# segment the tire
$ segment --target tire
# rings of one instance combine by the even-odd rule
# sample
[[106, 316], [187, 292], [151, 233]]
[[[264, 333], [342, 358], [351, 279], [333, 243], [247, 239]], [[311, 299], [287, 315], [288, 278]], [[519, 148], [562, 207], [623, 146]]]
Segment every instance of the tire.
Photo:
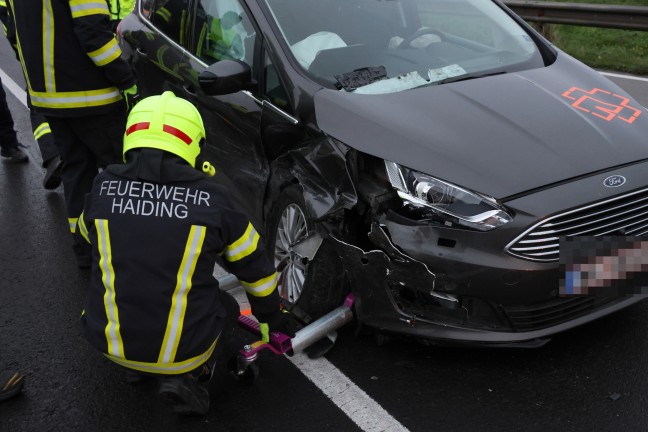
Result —
[[306, 313], [301, 318], [307, 321], [317, 319], [342, 304], [345, 296], [343, 267], [340, 259], [335, 253], [331, 244], [325, 239], [321, 244], [317, 253], [311, 262], [305, 257], [298, 257], [291, 246], [314, 231], [312, 218], [307, 212], [302, 193], [298, 186], [291, 186], [283, 191], [273, 207], [269, 220], [267, 242], [266, 246], [280, 275], [278, 289], [283, 301], [298, 315]]

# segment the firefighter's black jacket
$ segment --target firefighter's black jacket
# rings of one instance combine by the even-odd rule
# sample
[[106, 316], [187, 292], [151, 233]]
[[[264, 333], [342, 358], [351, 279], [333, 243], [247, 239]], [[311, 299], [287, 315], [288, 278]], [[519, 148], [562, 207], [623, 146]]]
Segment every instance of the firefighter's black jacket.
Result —
[[93, 246], [93, 262], [90, 287], [87, 293], [82, 321], [85, 337], [113, 361], [127, 367], [153, 373], [174, 374], [187, 372], [201, 365], [212, 353], [225, 311], [219, 300], [217, 281], [212, 274], [219, 255], [228, 270], [237, 276], [246, 290], [254, 313], [258, 318], [278, 310], [277, 274], [254, 228], [245, 215], [233, 208], [228, 192], [205, 175], [169, 153], [151, 149], [130, 151], [134, 154], [128, 164], [110, 166], [97, 176], [80, 220], [79, 231]]
[[23, 67], [32, 104], [37, 111], [46, 115], [61, 117], [76, 117], [99, 114], [118, 109], [124, 109], [124, 102], [120, 91], [133, 86], [136, 80], [128, 64], [120, 57], [121, 50], [111, 29], [110, 13], [105, 1], [89, 0], [8, 0], [9, 18], [11, 25], [7, 25], [9, 41], [17, 47]]

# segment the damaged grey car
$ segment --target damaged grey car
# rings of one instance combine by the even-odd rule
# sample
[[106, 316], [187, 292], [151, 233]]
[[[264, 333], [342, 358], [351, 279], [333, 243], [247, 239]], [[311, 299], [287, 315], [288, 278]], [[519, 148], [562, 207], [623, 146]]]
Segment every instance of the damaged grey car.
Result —
[[118, 35], [124, 54], [136, 73], [144, 96], [170, 90], [198, 106], [208, 133], [203, 155], [217, 168], [214, 179], [229, 187], [263, 236], [281, 274], [280, 293], [297, 314], [312, 320], [340, 305], [349, 292], [354, 293], [356, 319], [377, 331], [415, 336], [428, 341], [497, 346], [539, 346], [556, 334], [642, 301], [643, 296], [560, 296], [559, 239], [566, 236], [644, 235], [648, 230], [648, 114], [633, 98], [609, 80], [553, 46], [498, 0], [140, 0], [134, 12], [121, 22]]

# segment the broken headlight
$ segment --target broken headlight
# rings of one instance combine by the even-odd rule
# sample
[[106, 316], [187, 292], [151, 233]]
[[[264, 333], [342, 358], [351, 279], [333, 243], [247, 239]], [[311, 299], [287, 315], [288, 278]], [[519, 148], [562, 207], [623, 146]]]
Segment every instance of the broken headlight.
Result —
[[393, 162], [385, 161], [385, 165], [390, 182], [406, 205], [422, 211], [424, 215], [430, 212], [439, 217], [449, 226], [456, 224], [482, 231], [488, 231], [499, 227], [511, 221], [512, 217], [495, 199], [457, 186], [397, 164]]

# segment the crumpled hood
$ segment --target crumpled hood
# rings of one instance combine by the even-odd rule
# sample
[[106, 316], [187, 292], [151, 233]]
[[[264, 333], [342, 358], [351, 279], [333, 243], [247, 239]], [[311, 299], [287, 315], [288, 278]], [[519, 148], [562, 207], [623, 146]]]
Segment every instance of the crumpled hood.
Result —
[[316, 122], [323, 132], [362, 152], [386, 159], [497, 198], [503, 198], [586, 174], [648, 158], [648, 112], [613, 82], [561, 52], [555, 63], [549, 67], [381, 95], [362, 95], [324, 89], [315, 95]]

